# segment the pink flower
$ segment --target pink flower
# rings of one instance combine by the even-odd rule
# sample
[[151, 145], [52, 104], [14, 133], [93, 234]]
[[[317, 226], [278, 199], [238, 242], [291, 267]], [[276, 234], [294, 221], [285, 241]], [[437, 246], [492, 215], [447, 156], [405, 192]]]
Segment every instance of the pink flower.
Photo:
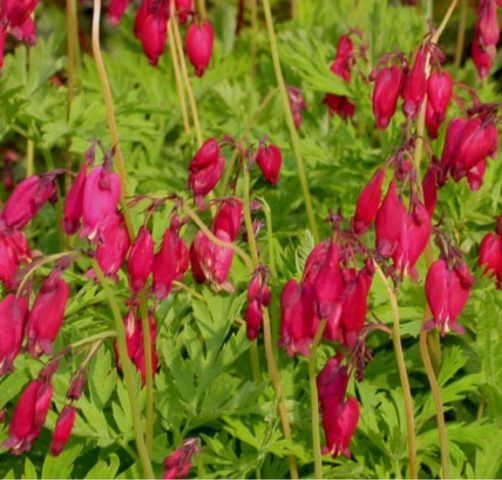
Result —
[[392, 65], [394, 66], [382, 68], [377, 75], [373, 92], [372, 102], [372, 106], [376, 121], [377, 128], [384, 130], [387, 128], [396, 110], [398, 98], [401, 90], [402, 80], [402, 74], [401, 69], [396, 65]]
[[181, 24], [185, 24], [188, 18], [188, 15], [194, 10], [193, 1], [194, 0], [175, 0], [176, 9], [178, 14], [179, 20]]
[[482, 79], [486, 77], [489, 73], [493, 64], [496, 54], [496, 45], [489, 45], [485, 46], [481, 44], [479, 38], [475, 38], [472, 44], [471, 49], [471, 53], [473, 60], [478, 72], [479, 77]]
[[262, 326], [262, 307], [268, 306], [271, 298], [269, 289], [266, 282], [266, 270], [261, 266], [254, 274], [248, 286], [247, 297], [248, 303], [245, 316], [247, 329], [247, 336], [248, 340], [252, 341], [256, 339]]
[[58, 334], [63, 323], [65, 310], [69, 294], [69, 288], [65, 281], [57, 278], [57, 273], [56, 276], [49, 275], [45, 280], [36, 298], [29, 316], [27, 329], [28, 343], [28, 350], [34, 357], [38, 357], [43, 353], [52, 354], [52, 345]]
[[479, 258], [478, 260], [479, 266], [483, 268], [485, 274], [490, 274], [496, 277], [497, 281], [497, 285], [499, 289], [502, 289], [502, 219], [498, 220], [499, 227], [497, 232], [491, 232], [485, 235], [480, 245]]
[[0, 280], [6, 289], [11, 289], [15, 287], [16, 283], [15, 275], [21, 263], [31, 258], [31, 254], [27, 240], [23, 232], [19, 231], [0, 231]]
[[123, 215], [116, 213], [109, 218], [106, 224], [101, 230], [101, 237], [97, 244], [96, 253], [96, 259], [104, 274], [116, 281], [118, 272], [125, 260], [130, 245], [128, 233], [124, 223]]
[[22, 297], [16, 298], [15, 294], [8, 294], [0, 303], [0, 376], [1, 376], [12, 370], [14, 360], [19, 352], [24, 336], [24, 332], [28, 314], [28, 301], [26, 297]]
[[234, 241], [238, 236], [242, 220], [242, 203], [238, 198], [233, 197], [223, 200], [219, 209], [213, 221], [212, 228], [213, 233], [219, 230], [224, 230], [228, 235], [231, 241]]
[[151, 234], [146, 226], [142, 226], [139, 231], [137, 237], [130, 250], [127, 267], [129, 275], [129, 281], [131, 288], [134, 292], [139, 292], [144, 286], [152, 271], [154, 255], [154, 243]]
[[409, 73], [405, 76], [403, 86], [402, 94], [404, 102], [403, 107], [403, 111], [406, 116], [411, 119], [415, 118], [417, 115], [423, 100], [427, 91], [427, 79], [425, 70], [427, 54], [425, 48], [421, 47], [417, 53], [413, 67]]
[[128, 0], [110, 0], [108, 8], [108, 20], [111, 25], [114, 26], [118, 25], [127, 8], [128, 4]]
[[345, 96], [338, 95], [332, 94], [326, 94], [326, 95], [323, 101], [328, 107], [330, 115], [334, 115], [335, 114], [346, 120], [353, 117], [355, 113], [355, 105]]
[[189, 176], [188, 183], [189, 187], [193, 192], [196, 198], [199, 199], [212, 191], [220, 179], [225, 166], [225, 160], [220, 154], [220, 148], [218, 142], [213, 138], [206, 140], [191, 160], [189, 167]]
[[72, 185], [66, 196], [63, 209], [64, 213], [63, 224], [63, 229], [67, 235], [72, 235], [76, 233], [80, 227], [83, 210], [84, 192], [87, 176], [87, 164], [85, 161], [78, 175]]
[[437, 326], [440, 330], [443, 337], [448, 331], [453, 330], [459, 333], [464, 333], [464, 328], [457, 323], [457, 319], [464, 307], [468, 299], [473, 282], [473, 278], [467, 268], [463, 263], [450, 268], [445, 259], [439, 259], [432, 264], [427, 274], [425, 284], [426, 298], [434, 318], [425, 324], [426, 330]]
[[437, 131], [440, 125], [445, 119], [446, 113], [452, 96], [453, 88], [453, 82], [449, 73], [445, 71], [439, 72], [432, 72], [428, 79], [427, 86], [428, 99], [426, 115], [427, 127], [431, 138], [437, 138]]
[[423, 191], [424, 201], [425, 207], [429, 214], [431, 218], [435, 211], [437, 203], [437, 169], [435, 165], [430, 165], [424, 177], [422, 185]]
[[171, 290], [174, 281], [181, 281], [185, 273], [189, 266], [189, 254], [188, 249], [185, 243], [178, 235], [177, 228], [173, 222], [169, 228], [165, 231], [161, 247], [158, 253], [155, 255], [152, 267], [153, 281], [153, 289], [157, 298], [164, 298], [168, 296]]
[[75, 407], [67, 404], [63, 409], [58, 418], [56, 424], [53, 434], [50, 450], [52, 455], [57, 456], [61, 453], [70, 438], [76, 417], [77, 411]]
[[270, 144], [272, 145], [260, 147], [256, 155], [256, 162], [266, 181], [275, 186], [279, 180], [279, 176], [282, 163], [282, 157], [281, 150], [275, 144]]
[[164, 473], [162, 478], [165, 480], [188, 478], [192, 464], [192, 457], [200, 451], [200, 442], [198, 438], [190, 438], [185, 440], [179, 448], [169, 456], [164, 459]]
[[160, 57], [163, 53], [167, 42], [167, 16], [161, 13], [151, 13], [142, 21], [140, 37], [142, 44], [144, 53], [147, 55], [150, 64], [153, 66], [157, 65]]
[[118, 175], [104, 167], [95, 167], [91, 171], [86, 180], [84, 190], [82, 211], [83, 215], [83, 229], [81, 233], [81, 238], [87, 238], [91, 241], [96, 240], [108, 224], [114, 221], [120, 198], [121, 191], [120, 180]]
[[359, 417], [359, 405], [355, 398], [351, 397], [346, 401], [344, 401], [348, 381], [347, 368], [340, 365], [342, 357], [338, 356], [330, 359], [324, 368], [320, 373], [317, 380], [319, 395], [319, 402], [322, 415], [322, 422], [325, 433], [327, 446], [323, 450], [323, 454], [331, 454], [335, 459], [340, 453], [350, 459], [350, 454], [349, 445], [358, 423]]
[[17, 404], [14, 410], [12, 419], [9, 428], [9, 436], [1, 447], [9, 449], [13, 455], [19, 455], [30, 450], [32, 443], [40, 434], [50, 407], [52, 398], [53, 390], [50, 383], [45, 383], [39, 380], [33, 380], [25, 389], [21, 395]]
[[382, 185], [385, 178], [385, 171], [382, 169], [378, 169], [375, 173], [370, 181], [361, 192], [357, 200], [356, 211], [352, 223], [353, 229], [356, 234], [362, 234], [366, 232], [374, 221], [381, 201], [382, 193]]
[[333, 73], [347, 82], [350, 82], [351, 78], [351, 67], [353, 52], [353, 43], [351, 39], [346, 35], [342, 35], [339, 40], [337, 45], [337, 49], [335, 59], [331, 65], [330, 69]]
[[212, 56], [214, 39], [214, 33], [212, 25], [208, 21], [204, 21], [200, 26], [195, 22], [192, 23], [188, 29], [185, 40], [185, 45], [187, 54], [191, 63], [194, 67], [196, 76], [200, 77], [203, 75], [209, 64]]
[[34, 176], [28, 177], [18, 184], [6, 202], [1, 213], [1, 219], [6, 226], [13, 229], [23, 229], [34, 217], [38, 212], [56, 193], [54, 182], [54, 175], [50, 174], [42, 177]]

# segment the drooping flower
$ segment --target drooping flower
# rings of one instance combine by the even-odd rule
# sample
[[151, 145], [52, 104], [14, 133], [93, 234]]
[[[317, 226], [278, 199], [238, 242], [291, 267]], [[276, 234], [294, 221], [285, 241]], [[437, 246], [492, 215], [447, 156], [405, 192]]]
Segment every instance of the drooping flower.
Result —
[[66, 305], [69, 297], [69, 288], [66, 282], [59, 278], [60, 272], [52, 272], [44, 281], [36, 298], [29, 315], [27, 327], [28, 347], [29, 352], [35, 357], [39, 357], [43, 353], [52, 354], [52, 344], [56, 338], [63, 323]]
[[424, 328], [429, 329], [435, 327], [439, 328], [443, 337], [450, 329], [463, 334], [465, 329], [457, 323], [457, 319], [464, 307], [468, 299], [473, 283], [473, 279], [469, 271], [463, 262], [450, 267], [445, 259], [441, 258], [433, 263], [429, 269], [426, 277], [425, 286], [426, 297], [433, 316], [433, 320], [427, 321]]
[[355, 106], [346, 96], [333, 94], [327, 94], [323, 101], [328, 107], [330, 114], [333, 115], [335, 114], [346, 120], [353, 117], [355, 113]]
[[502, 217], [499, 217], [497, 224], [497, 231], [488, 233], [484, 237], [481, 243], [478, 262], [480, 267], [484, 269], [484, 273], [492, 275], [496, 278], [498, 288], [502, 290]]
[[234, 241], [238, 236], [242, 221], [242, 203], [238, 198], [232, 197], [223, 200], [213, 221], [211, 229], [214, 233], [219, 230], [224, 230], [228, 235], [231, 241]]
[[396, 65], [389, 67], [385, 67], [380, 70], [377, 75], [373, 92], [372, 101], [372, 106], [376, 121], [377, 128], [383, 130], [387, 128], [396, 110], [398, 100], [402, 84], [402, 74], [401, 69]]
[[247, 300], [248, 302], [245, 315], [247, 331], [247, 338], [251, 341], [256, 339], [262, 326], [262, 313], [261, 308], [269, 305], [271, 297], [270, 291], [266, 282], [266, 271], [264, 267], [260, 267], [255, 272], [248, 286], [247, 295]]
[[146, 226], [142, 226], [139, 231], [135, 241], [131, 247], [129, 254], [127, 267], [129, 275], [129, 281], [131, 288], [134, 292], [139, 292], [144, 286], [152, 271], [154, 255], [154, 243], [151, 234]]
[[193, 1], [194, 0], [175, 0], [175, 4], [179, 19], [179, 20], [181, 24], [185, 24], [187, 20], [190, 13], [194, 10]]
[[427, 55], [425, 47], [421, 47], [418, 51], [412, 68], [404, 78], [402, 94], [404, 102], [403, 105], [403, 111], [406, 117], [413, 119], [417, 116], [419, 110], [427, 91], [427, 79], [425, 70]]
[[282, 154], [280, 148], [273, 144], [260, 147], [256, 155], [256, 162], [266, 181], [272, 185], [276, 185], [279, 180], [280, 171], [282, 164]]
[[140, 37], [144, 53], [145, 53], [149, 60], [149, 63], [153, 66], [157, 65], [160, 57], [164, 52], [167, 40], [167, 15], [160, 12], [148, 14], [144, 19], [141, 26]]
[[64, 212], [63, 223], [63, 229], [67, 235], [72, 235], [76, 233], [80, 227], [83, 210], [84, 192], [87, 176], [87, 163], [84, 161], [79, 173], [68, 192], [64, 201], [63, 214]]
[[20, 349], [24, 336], [24, 332], [28, 314], [28, 302], [27, 298], [22, 296], [18, 298], [13, 294], [8, 294], [0, 303], [0, 377], [12, 370], [13, 363]]
[[108, 20], [111, 25], [114, 26], [118, 25], [126, 10], [128, 5], [128, 0], [110, 0], [108, 8]]
[[2, 444], [2, 447], [10, 450], [13, 455], [19, 455], [30, 450], [32, 443], [40, 434], [51, 404], [53, 389], [51, 384], [38, 380], [33, 380], [23, 391], [14, 410], [11, 422], [9, 426], [9, 436], [6, 441]]
[[52, 455], [57, 456], [61, 453], [71, 436], [72, 430], [76, 419], [77, 411], [75, 407], [70, 405], [65, 405], [58, 418], [56, 424], [53, 434], [50, 449]]
[[381, 201], [382, 193], [382, 186], [385, 176], [385, 170], [379, 168], [375, 173], [370, 181], [361, 192], [357, 200], [356, 211], [352, 223], [353, 230], [357, 234], [363, 234], [368, 230], [375, 218]]
[[187, 31], [185, 42], [186, 51], [189, 59], [195, 70], [195, 74], [199, 77], [203, 75], [209, 64], [212, 56], [214, 39], [214, 33], [213, 28], [210, 22], [204, 21], [200, 26], [194, 21], [190, 26]]
[[450, 100], [451, 100], [453, 89], [453, 82], [449, 73], [445, 71], [435, 72], [434, 70], [429, 77], [427, 83], [427, 96], [426, 125], [431, 138], [436, 138], [437, 136], [439, 127], [445, 119]]
[[15, 287], [16, 283], [15, 275], [20, 265], [31, 257], [30, 249], [26, 237], [22, 231], [0, 231], [0, 280], [6, 289], [11, 289]]

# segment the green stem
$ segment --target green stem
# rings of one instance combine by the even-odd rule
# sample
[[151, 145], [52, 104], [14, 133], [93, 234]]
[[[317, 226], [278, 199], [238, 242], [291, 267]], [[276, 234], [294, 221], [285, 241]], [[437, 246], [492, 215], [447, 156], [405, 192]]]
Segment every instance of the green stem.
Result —
[[267, 237], [268, 249], [268, 255], [267, 257], [268, 261], [268, 265], [270, 269], [271, 273], [274, 278], [277, 278], [277, 272], [275, 258], [275, 253], [273, 231], [272, 219], [271, 214], [271, 210], [269, 205], [264, 198], [259, 198], [261, 204], [262, 204], [265, 217]]
[[101, 0], [94, 0], [94, 7], [92, 21], [92, 48], [98, 74], [101, 83], [109, 131], [112, 143], [115, 150], [115, 164], [121, 183], [121, 203], [126, 226], [131, 240], [134, 239], [134, 229], [130, 213], [127, 207], [127, 200], [128, 196], [125, 164], [119, 139], [111, 89], [101, 52], [100, 35]]
[[326, 320], [323, 320], [319, 326], [315, 337], [310, 348], [310, 356], [308, 362], [309, 381], [310, 385], [311, 399], [311, 404], [312, 440], [314, 455], [314, 463], [315, 479], [323, 479], [322, 466], [322, 459], [321, 450], [319, 406], [316, 371], [316, 358], [317, 350], [326, 326]]
[[34, 142], [32, 139], [28, 139], [27, 142], [27, 157], [26, 176], [29, 177], [33, 175], [34, 175]]
[[109, 330], [110, 331], [105, 331], [91, 336], [73, 343], [69, 345], [69, 349], [76, 349], [86, 345], [90, 343], [98, 342], [99, 341], [103, 341], [107, 339], [116, 337], [118, 332]]
[[244, 180], [243, 191], [243, 213], [250, 253], [254, 268], [258, 267], [259, 257], [257, 244], [253, 227], [252, 222], [250, 207], [250, 183], [249, 166], [246, 162], [243, 169]]
[[400, 332], [400, 325], [398, 304], [396, 295], [387, 278], [375, 261], [375, 269], [384, 284], [388, 294], [391, 306], [391, 314], [393, 323], [392, 338], [399, 373], [403, 396], [407, 427], [407, 437], [409, 461], [410, 478], [417, 479], [417, 464], [416, 441], [413, 406], [413, 403], [405, 361], [401, 343]]
[[250, 342], [250, 358], [252, 370], [253, 378], [254, 381], [257, 385], [262, 382], [261, 368], [260, 366], [259, 355], [258, 351], [257, 340], [255, 340]]
[[258, 34], [258, 0], [250, 0], [251, 6], [251, 20], [252, 30], [251, 53], [251, 73], [254, 78], [256, 71], [257, 56]]
[[152, 479], [154, 476], [149, 454], [145, 442], [142, 424], [138, 393], [135, 387], [135, 377], [133, 367], [128, 355], [126, 343], [126, 336], [125, 329], [119, 306], [117, 300], [109, 286], [108, 282], [97, 261], [92, 259], [92, 267], [101, 285], [105, 292], [114, 320], [117, 333], [117, 342], [120, 362], [124, 375], [124, 380], [131, 407], [136, 445], [142, 466], [144, 478]]
[[154, 401], [153, 378], [152, 355], [152, 341], [150, 332], [149, 319], [146, 295], [144, 290], [142, 290], [139, 295], [139, 311], [141, 319], [143, 336], [143, 343], [145, 358], [145, 377], [146, 399], [146, 447], [150, 455], [152, 454], [154, 419]]
[[459, 22], [457, 37], [455, 52], [454, 63], [455, 70], [459, 68], [461, 63], [463, 51], [464, 50], [465, 38], [467, 11], [468, 6], [467, 4], [467, 0], [461, 0], [461, 12]]
[[298, 170], [299, 177], [304, 199], [306, 211], [310, 228], [316, 244], [319, 242], [319, 237], [318, 230], [314, 215], [311, 197], [305, 171], [305, 167], [301, 152], [300, 140], [294, 122], [290, 106], [286, 87], [281, 67], [273, 21], [270, 4], [269, 0], [262, 0], [265, 14], [271, 52], [276, 77], [281, 96], [286, 122], [289, 129], [294, 152]]
[[[446, 479], [450, 478], [449, 471], [449, 457], [447, 433], [444, 417], [440, 386], [438, 384], [427, 346], [427, 332], [422, 329], [420, 336], [419, 343], [421, 355], [427, 377], [430, 385], [435, 407], [440, 447], [441, 456], [442, 478]], [[428, 307], [425, 311], [427, 316]]]

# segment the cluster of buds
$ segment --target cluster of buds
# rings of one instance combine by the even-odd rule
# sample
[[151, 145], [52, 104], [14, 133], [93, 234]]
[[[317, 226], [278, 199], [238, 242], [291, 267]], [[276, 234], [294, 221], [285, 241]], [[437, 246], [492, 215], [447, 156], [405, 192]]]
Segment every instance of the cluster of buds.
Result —
[[164, 459], [164, 467], [163, 480], [171, 480], [188, 478], [192, 465], [192, 460], [193, 456], [199, 453], [201, 448], [199, 438], [189, 438], [183, 442], [181, 446], [177, 449], [169, 456]]
[[372, 263], [368, 260], [360, 270], [355, 269], [355, 253], [359, 248], [359, 243], [349, 235], [339, 232], [340, 240], [333, 239], [323, 241], [314, 248], [307, 258], [301, 283], [293, 279], [288, 281], [284, 287], [281, 299], [281, 331], [280, 343], [291, 356], [300, 353], [306, 356], [310, 355], [310, 346], [317, 332], [321, 320], [326, 320], [326, 327], [323, 335], [326, 340], [335, 341], [349, 347], [354, 346], [363, 327], [366, 317], [368, 295], [373, 275]]
[[[202, 76], [210, 63], [212, 56], [214, 40], [214, 31], [211, 23], [205, 20], [199, 24], [194, 11], [193, 0], [174, 0], [175, 12], [170, 12], [170, 0], [143, 0], [136, 13], [134, 28], [135, 36], [141, 41], [144, 53], [148, 58], [151, 65], [155, 66], [164, 52], [167, 41], [167, 21], [178, 21], [184, 25], [191, 17], [191, 22], [187, 30], [185, 41], [186, 54], [194, 68], [196, 76]], [[111, 25], [117, 25], [126, 11], [129, 0], [111, 0], [108, 9], [108, 18]], [[171, 13], [176, 16], [174, 20], [170, 17]]]
[[488, 74], [491, 68], [496, 55], [498, 42], [500, 35], [500, 30], [498, 20], [497, 6], [502, 6], [501, 0], [479, 0], [477, 11], [477, 16], [475, 36], [471, 49], [472, 57], [477, 69], [480, 78], [485, 78]]
[[31, 16], [38, 3], [38, 0], [2, 0], [0, 3], [0, 68], [3, 66], [5, 46], [8, 32], [18, 40], [30, 46], [36, 44], [36, 26]]
[[349, 373], [347, 367], [342, 365], [343, 357], [339, 354], [329, 359], [317, 378], [317, 384], [320, 408], [322, 415], [322, 421], [325, 433], [327, 446], [323, 450], [322, 454], [329, 454], [336, 458], [340, 453], [350, 459], [349, 445], [356, 428], [359, 420], [360, 408], [357, 400], [353, 397], [345, 399], [349, 378]]
[[432, 263], [428, 270], [425, 282], [425, 293], [433, 318], [424, 324], [424, 329], [438, 328], [443, 336], [451, 330], [464, 334], [464, 328], [456, 322], [469, 297], [474, 280], [467, 266], [456, 249], [452, 247], [445, 248], [440, 244], [441, 255], [439, 259]]
[[478, 261], [480, 267], [484, 269], [485, 273], [492, 275], [496, 278], [498, 288], [502, 290], [502, 217], [498, 217], [496, 231], [492, 232], [486, 234], [481, 242]]
[[[354, 44], [348, 35], [342, 35], [338, 42], [335, 58], [330, 68], [333, 74], [337, 76], [347, 83], [351, 83], [351, 69], [354, 63]], [[353, 117], [355, 110], [355, 105], [349, 100], [347, 96], [333, 94], [329, 93], [324, 97], [324, 102], [328, 107], [330, 114], [334, 114], [338, 115], [343, 119], [347, 119]]]

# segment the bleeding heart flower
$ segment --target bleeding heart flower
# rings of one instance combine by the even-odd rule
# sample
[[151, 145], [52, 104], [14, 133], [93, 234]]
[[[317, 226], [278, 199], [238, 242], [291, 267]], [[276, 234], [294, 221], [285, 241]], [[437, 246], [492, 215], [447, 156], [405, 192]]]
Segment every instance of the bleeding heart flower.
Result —
[[361, 192], [357, 200], [356, 211], [352, 222], [352, 226], [355, 233], [360, 235], [364, 233], [368, 230], [375, 219], [381, 201], [382, 193], [382, 185], [385, 178], [385, 170], [379, 168], [375, 173], [370, 181]]
[[203, 75], [209, 64], [212, 56], [214, 39], [214, 33], [212, 25], [208, 21], [204, 21], [200, 26], [195, 22], [192, 23], [188, 29], [186, 36], [185, 43], [186, 51], [190, 61], [195, 70], [195, 74], [199, 77]]
[[72, 430], [76, 419], [77, 411], [75, 407], [70, 405], [66, 405], [61, 412], [57, 420], [52, 439], [50, 449], [52, 456], [57, 456], [61, 453], [71, 436]]
[[200, 440], [197, 438], [190, 438], [185, 440], [179, 448], [169, 456], [164, 459], [164, 467], [163, 480], [181, 479], [188, 478], [192, 464], [192, 457], [200, 451]]
[[260, 147], [256, 155], [256, 162], [266, 181], [275, 186], [279, 180], [279, 176], [282, 163], [282, 154], [280, 149], [276, 145], [272, 144], [271, 145]]
[[427, 91], [427, 79], [425, 70], [427, 54], [425, 48], [421, 47], [417, 53], [413, 67], [409, 73], [405, 76], [403, 86], [402, 94], [404, 102], [403, 107], [403, 111], [406, 116], [411, 119], [416, 118], [423, 100]]
[[151, 275], [154, 256], [154, 243], [151, 234], [146, 226], [142, 226], [139, 231], [137, 237], [132, 246], [129, 254], [127, 267], [129, 275], [129, 281], [131, 288], [134, 292], [139, 292], [144, 286], [150, 274]]
[[396, 65], [392, 65], [394, 66], [382, 68], [377, 75], [373, 92], [372, 102], [372, 106], [376, 121], [377, 128], [384, 130], [388, 127], [390, 121], [395, 113], [402, 84], [402, 74], [401, 69]]

